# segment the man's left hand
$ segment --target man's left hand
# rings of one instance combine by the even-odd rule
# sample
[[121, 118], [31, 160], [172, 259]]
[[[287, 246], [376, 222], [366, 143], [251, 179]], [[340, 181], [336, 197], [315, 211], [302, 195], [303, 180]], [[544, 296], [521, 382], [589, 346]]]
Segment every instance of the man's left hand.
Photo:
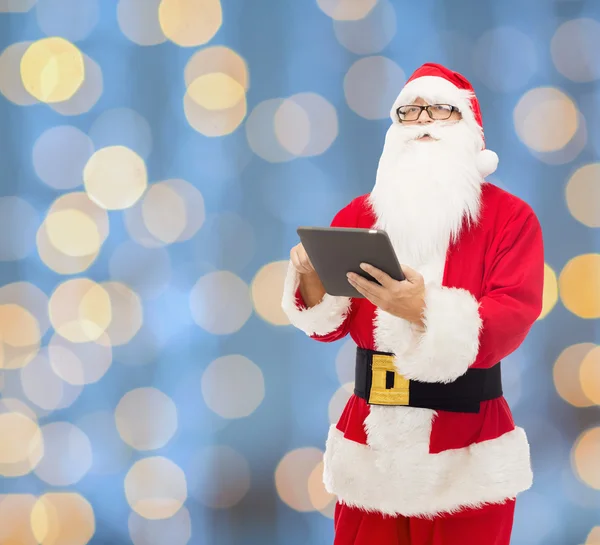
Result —
[[423, 314], [425, 306], [425, 289], [423, 276], [416, 271], [404, 265], [402, 269], [406, 277], [406, 281], [397, 281], [384, 272], [368, 264], [362, 263], [361, 268], [378, 281], [381, 285], [366, 279], [355, 273], [347, 273], [349, 283], [360, 293], [376, 306], [384, 311], [423, 327]]

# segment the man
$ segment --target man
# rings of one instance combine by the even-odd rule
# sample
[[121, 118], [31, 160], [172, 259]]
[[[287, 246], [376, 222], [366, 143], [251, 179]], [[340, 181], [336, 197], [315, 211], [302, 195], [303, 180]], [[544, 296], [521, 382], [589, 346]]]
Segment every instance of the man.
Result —
[[532, 208], [519, 199], [484, 180], [497, 166], [497, 155], [485, 148], [479, 104], [467, 79], [437, 64], [425, 64], [412, 75], [391, 109], [392, 124], [387, 133], [373, 191], [354, 200], [337, 214], [331, 226], [383, 229], [388, 233], [408, 280], [399, 283], [365, 263], [364, 269], [379, 281], [379, 285], [351, 274], [348, 280], [365, 298], [332, 297], [326, 293], [301, 244], [293, 248], [282, 303], [291, 323], [318, 341], [331, 342], [350, 334], [358, 346], [354, 395], [350, 398], [337, 425], [331, 427], [326, 447], [324, 480], [327, 490], [338, 497], [335, 515], [335, 545], [509, 545], [516, 496], [533, 484], [526, 433], [515, 425], [501, 389], [500, 362], [519, 347], [541, 311], [544, 261], [541, 228]]

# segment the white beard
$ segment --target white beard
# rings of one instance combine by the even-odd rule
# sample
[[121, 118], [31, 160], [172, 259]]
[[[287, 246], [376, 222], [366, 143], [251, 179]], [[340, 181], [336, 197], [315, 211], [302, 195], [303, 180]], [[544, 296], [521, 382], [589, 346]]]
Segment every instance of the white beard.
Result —
[[[445, 254], [449, 243], [457, 238], [463, 225], [477, 220], [483, 179], [476, 166], [476, 159], [482, 143], [463, 121], [452, 124], [433, 123], [426, 125], [404, 126], [394, 123], [388, 131], [379, 164], [375, 186], [370, 196], [370, 202], [377, 218], [376, 228], [385, 230], [389, 235], [400, 262], [413, 267], [425, 263], [434, 256]], [[434, 137], [437, 141], [418, 141], [414, 139], [426, 133]]]

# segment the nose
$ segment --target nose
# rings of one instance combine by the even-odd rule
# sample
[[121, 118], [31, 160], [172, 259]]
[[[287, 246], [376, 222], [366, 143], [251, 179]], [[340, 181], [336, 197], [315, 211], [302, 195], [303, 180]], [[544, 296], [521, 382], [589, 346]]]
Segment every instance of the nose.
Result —
[[423, 109], [420, 114], [418, 120], [417, 118], [417, 123], [422, 124], [428, 124], [432, 122], [433, 121], [430, 117], [426, 110]]

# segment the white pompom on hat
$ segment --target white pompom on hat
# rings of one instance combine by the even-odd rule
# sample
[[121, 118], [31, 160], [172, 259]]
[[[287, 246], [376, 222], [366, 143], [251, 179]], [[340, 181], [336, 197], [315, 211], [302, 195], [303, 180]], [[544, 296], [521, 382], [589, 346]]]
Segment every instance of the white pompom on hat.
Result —
[[472, 128], [481, 139], [481, 151], [477, 159], [477, 167], [483, 178], [496, 171], [498, 164], [498, 157], [496, 153], [485, 148], [485, 143], [481, 112], [479, 102], [469, 81], [460, 74], [438, 64], [432, 63], [426, 63], [416, 70], [408, 80], [395, 102], [390, 113], [393, 122], [398, 122], [396, 111], [399, 106], [409, 104], [419, 97], [431, 104], [436, 103], [441, 103], [453, 105], [459, 109], [465, 122]]

